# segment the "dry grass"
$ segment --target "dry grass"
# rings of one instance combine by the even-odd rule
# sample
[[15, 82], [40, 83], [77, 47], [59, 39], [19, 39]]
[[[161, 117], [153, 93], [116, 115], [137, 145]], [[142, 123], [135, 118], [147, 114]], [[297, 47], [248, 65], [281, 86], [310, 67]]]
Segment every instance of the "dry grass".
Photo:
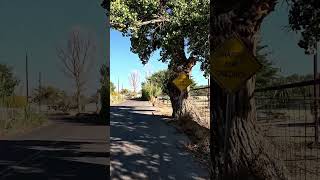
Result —
[[9, 134], [27, 131], [27, 130], [41, 126], [46, 123], [48, 118], [45, 115], [33, 112], [32, 110], [16, 109], [18, 108], [12, 109], [14, 108], [6, 108], [2, 107], [1, 109], [0, 116], [0, 136], [3, 136]]
[[125, 99], [123, 95], [117, 93], [113, 93], [111, 94], [110, 95], [110, 103], [111, 105], [118, 104], [125, 101]]
[[167, 116], [171, 116], [172, 114], [172, 108], [170, 103], [166, 103], [162, 101], [157, 103], [156, 102], [157, 111], [160, 115]]
[[261, 129], [264, 134], [272, 143], [276, 145], [277, 149], [273, 154], [278, 158], [284, 160], [289, 171], [292, 180], [298, 180], [306, 178], [306, 179], [315, 180], [320, 179], [320, 148], [312, 145], [314, 141], [314, 136], [313, 117], [310, 110], [304, 109], [300, 110], [278, 109], [266, 114], [267, 110], [262, 110], [258, 111], [258, 124], [260, 125]]

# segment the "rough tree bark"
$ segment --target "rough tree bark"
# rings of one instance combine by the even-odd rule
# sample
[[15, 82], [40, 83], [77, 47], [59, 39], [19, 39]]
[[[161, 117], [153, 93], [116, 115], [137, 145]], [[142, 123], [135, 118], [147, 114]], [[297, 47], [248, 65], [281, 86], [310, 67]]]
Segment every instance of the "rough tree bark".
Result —
[[192, 69], [196, 63], [196, 59], [192, 55], [188, 58], [186, 57], [184, 49], [184, 42], [183, 38], [181, 38], [175, 42], [177, 43], [173, 51], [173, 59], [168, 69], [170, 72], [170, 76], [166, 85], [170, 99], [173, 111], [172, 116], [173, 117], [182, 121], [192, 120], [199, 123], [201, 126], [201, 119], [197, 109], [195, 108], [193, 104], [190, 100], [188, 91], [184, 92], [181, 92], [172, 81], [181, 73], [186, 73], [189, 77]]
[[[256, 122], [256, 114], [255, 101], [253, 97], [255, 86], [255, 76], [246, 82], [245, 86], [238, 92], [231, 96], [229, 103], [231, 104], [229, 115], [231, 121], [228, 130], [225, 125], [227, 99], [225, 91], [213, 80], [211, 80], [212, 95], [211, 102], [212, 111], [211, 118], [211, 138], [210, 142], [212, 169], [211, 179], [244, 179], [267, 180], [288, 179], [288, 174], [283, 161], [276, 160], [271, 150], [276, 149], [262, 135]], [[247, 3], [231, 3], [235, 6], [224, 12], [215, 1], [211, 2], [210, 35], [210, 52], [213, 53], [217, 46], [227, 39], [235, 35], [241, 38], [247, 46], [250, 51], [255, 55], [256, 41], [256, 36], [260, 29], [261, 22], [274, 8], [276, 4], [277, 0], [248, 0]], [[229, 132], [227, 138], [225, 136], [225, 131]]]
[[[173, 71], [170, 72], [172, 72], [168, 82], [167, 87], [172, 106], [173, 112], [172, 116], [177, 119], [181, 119], [181, 117], [185, 117], [187, 116], [193, 120], [198, 121], [196, 122], [200, 121], [200, 117], [198, 112], [194, 107], [192, 103], [189, 98], [189, 94], [188, 91], [182, 92], [177, 88], [175, 84], [171, 83], [179, 74], [183, 72], [189, 75], [191, 71], [191, 68], [187, 69], [185, 65], [181, 65], [181, 67], [185, 70], [179, 71], [178, 72], [178, 68]], [[189, 63], [185, 63], [188, 64], [193, 62], [188, 60]]]

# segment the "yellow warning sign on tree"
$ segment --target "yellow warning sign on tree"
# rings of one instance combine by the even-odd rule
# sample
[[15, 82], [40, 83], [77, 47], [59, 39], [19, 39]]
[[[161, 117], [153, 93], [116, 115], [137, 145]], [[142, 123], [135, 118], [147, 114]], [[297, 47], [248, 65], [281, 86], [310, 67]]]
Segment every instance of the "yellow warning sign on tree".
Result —
[[181, 73], [177, 78], [173, 80], [173, 82], [180, 91], [185, 91], [187, 88], [192, 82], [189, 78], [187, 74], [183, 73]]
[[211, 68], [211, 72], [213, 77], [220, 86], [225, 89], [231, 93], [233, 93], [240, 89], [243, 84], [259, 70], [262, 66], [257, 60], [251, 52], [249, 51], [241, 40], [237, 38], [232, 38], [225, 41], [213, 54], [210, 58]]

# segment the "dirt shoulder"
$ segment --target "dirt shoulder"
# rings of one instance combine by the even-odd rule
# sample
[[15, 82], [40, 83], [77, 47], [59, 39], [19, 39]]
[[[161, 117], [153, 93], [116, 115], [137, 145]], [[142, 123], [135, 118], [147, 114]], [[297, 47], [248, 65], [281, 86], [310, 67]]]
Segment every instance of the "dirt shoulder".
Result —
[[2, 129], [0, 133], [0, 139], [6, 139], [10, 137], [18, 136], [34, 131], [50, 125], [53, 124], [51, 123], [53, 122], [48, 119], [47, 119], [40, 124], [28, 124], [7, 130], [3, 129], [5, 130]]
[[199, 125], [197, 122], [191, 121], [187, 124], [182, 124], [181, 122], [171, 118], [172, 113], [172, 109], [170, 104], [162, 103], [160, 102], [155, 105], [156, 109], [155, 115], [159, 115], [168, 117], [167, 124], [176, 128], [178, 131], [187, 135], [191, 142], [191, 143], [185, 145], [186, 148], [194, 157], [208, 168], [210, 167], [210, 149], [209, 137], [210, 133], [208, 128]]

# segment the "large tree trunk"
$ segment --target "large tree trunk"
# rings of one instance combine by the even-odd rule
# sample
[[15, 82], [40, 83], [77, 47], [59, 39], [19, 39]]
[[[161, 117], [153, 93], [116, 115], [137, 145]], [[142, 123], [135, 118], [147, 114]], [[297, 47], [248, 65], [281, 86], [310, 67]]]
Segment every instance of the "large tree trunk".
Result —
[[190, 74], [192, 69], [196, 63], [196, 59], [192, 55], [188, 58], [186, 57], [185, 52], [185, 41], [183, 36], [181, 36], [176, 39], [175, 43], [174, 48], [170, 50], [172, 58], [168, 67], [169, 75], [168, 81], [166, 85], [168, 95], [169, 95], [173, 111], [172, 115], [175, 119], [182, 120], [192, 120], [196, 122], [200, 122], [201, 120], [200, 116], [197, 110], [193, 105], [189, 98], [189, 91], [181, 92], [172, 81], [179, 76], [180, 73], [186, 73], [190, 78]]
[[188, 75], [189, 76], [194, 65], [195, 61], [191, 58], [184, 63], [184, 64], [180, 65], [180, 68], [169, 69], [170, 73], [170, 77], [168, 81], [167, 88], [170, 99], [173, 112], [172, 115], [174, 118], [182, 121], [186, 121], [191, 120], [196, 122], [200, 124], [198, 125], [203, 125], [201, 119], [200, 115], [198, 111], [195, 107], [193, 103], [190, 99], [188, 90], [181, 92], [172, 81], [176, 78], [178, 77], [179, 73], [184, 73]]
[[[172, 116], [178, 119], [183, 116], [185, 116], [187, 115], [194, 119], [195, 118], [199, 118], [199, 115], [197, 111], [194, 107], [190, 99], [189, 98], [189, 93], [188, 91], [182, 92], [171, 82], [168, 83], [169, 96], [171, 101], [173, 112]], [[177, 76], [173, 76], [171, 77], [175, 77]]]
[[275, 147], [263, 137], [262, 132], [257, 125], [256, 118], [256, 113], [255, 102], [253, 96], [255, 78], [253, 77], [247, 82], [245, 87], [239, 92], [229, 98], [230, 110], [229, 109], [230, 123], [229, 127], [225, 127], [226, 121], [225, 122], [227, 110], [226, 105], [227, 101], [226, 94], [215, 82], [212, 86], [215, 90], [212, 99], [216, 104], [213, 108], [214, 120], [216, 120], [212, 128], [215, 132], [214, 140], [215, 150], [213, 155], [214, 165], [214, 178], [231, 179], [247, 179], [251, 176], [253, 179], [262, 180], [287, 179], [288, 174], [282, 161], [274, 157]]
[[[253, 94], [255, 87], [255, 77], [252, 77], [239, 92], [232, 95], [227, 99], [227, 93], [211, 78], [211, 85], [211, 104], [212, 110], [210, 127], [211, 127], [210, 153], [213, 167], [211, 179], [244, 179], [269, 180], [288, 179], [288, 174], [283, 161], [275, 158], [273, 153], [276, 148], [265, 139], [261, 133], [256, 121], [256, 108]], [[271, 0], [269, 1], [249, 1], [246, 6], [238, 6], [226, 13], [215, 9], [212, 13], [210, 35], [210, 49], [212, 53], [220, 43], [234, 35], [236, 35], [243, 40], [251, 52], [255, 55], [256, 41], [256, 36], [259, 31], [261, 23], [264, 17], [272, 11], [277, 1]], [[227, 113], [230, 120], [228, 126], [226, 126], [226, 119]], [[227, 101], [231, 108], [227, 111]]]

